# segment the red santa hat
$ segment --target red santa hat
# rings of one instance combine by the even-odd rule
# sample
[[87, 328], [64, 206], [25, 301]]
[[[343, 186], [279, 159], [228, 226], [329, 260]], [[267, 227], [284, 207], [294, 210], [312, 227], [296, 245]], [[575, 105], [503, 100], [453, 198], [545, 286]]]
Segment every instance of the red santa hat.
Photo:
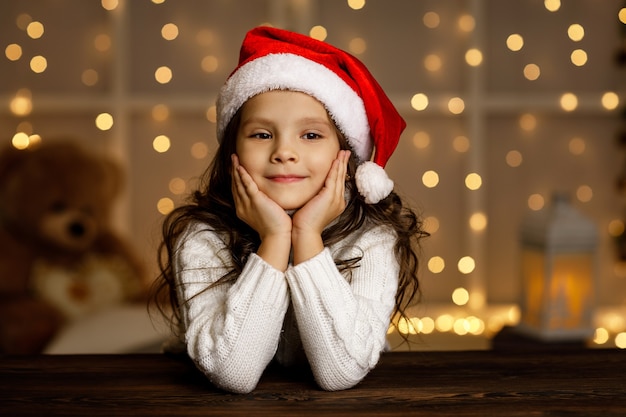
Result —
[[258, 94], [273, 90], [291, 90], [305, 93], [314, 97], [322, 103], [339, 129], [345, 136], [359, 162], [355, 178], [357, 189], [368, 204], [375, 204], [388, 196], [393, 189], [393, 183], [383, 169], [395, 149], [406, 124], [380, 86], [361, 61], [353, 56], [329, 44], [304, 35], [269, 27], [258, 27], [247, 33], [241, 48], [238, 66], [231, 74], [219, 94], [217, 102], [217, 137], [221, 142], [226, 127], [239, 108], [250, 98]]

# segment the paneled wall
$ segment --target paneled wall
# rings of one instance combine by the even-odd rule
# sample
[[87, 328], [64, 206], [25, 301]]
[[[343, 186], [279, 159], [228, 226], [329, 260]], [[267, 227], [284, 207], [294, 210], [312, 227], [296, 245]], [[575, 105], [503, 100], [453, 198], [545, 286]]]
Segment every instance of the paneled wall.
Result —
[[[570, 192], [573, 204], [596, 223], [600, 232], [599, 301], [604, 306], [624, 305], [626, 301], [626, 276], [617, 262], [609, 225], [622, 220], [624, 202], [614, 185], [625, 161], [616, 140], [622, 108], [609, 99], [622, 94], [624, 73], [614, 61], [624, 26], [617, 17], [622, 3], [616, 0], [520, 1], [484, 0], [366, 0], [365, 5], [341, 0], [54, 0], [9, 0], [0, 2], [0, 42], [6, 54], [0, 57], [0, 141], [10, 143], [17, 132], [40, 135], [45, 140], [71, 135], [91, 147], [117, 156], [128, 169], [128, 189], [119, 206], [117, 223], [154, 266], [162, 212], [183, 199], [210, 160], [215, 147], [214, 102], [219, 87], [236, 64], [240, 42], [248, 28], [265, 23], [317, 36], [325, 29], [325, 40], [357, 55], [368, 65], [409, 123], [388, 170], [401, 193], [423, 213], [432, 236], [423, 244], [422, 275], [425, 304], [452, 304], [451, 294], [460, 287], [470, 292], [466, 308], [478, 311], [485, 306], [516, 303], [520, 292], [519, 226], [532, 201], [546, 207], [554, 191]], [[101, 112], [111, 114], [114, 126], [105, 131], [94, 123]], [[31, 57], [44, 56], [47, 66], [41, 73], [31, 69]], [[31, 110], [10, 107], [20, 95], [33, 105]], [[41, 22], [44, 34], [28, 34], [31, 22]], [[171, 70], [171, 80], [158, 79], [161, 66]], [[566, 92], [576, 99], [572, 109], [561, 101]], [[469, 173], [481, 181], [477, 187], [465, 183]], [[519, 35], [524, 44], [507, 43], [510, 35]], [[470, 259], [469, 270], [459, 271], [458, 262]], [[16, 55], [13, 44], [21, 46], [21, 54]]]

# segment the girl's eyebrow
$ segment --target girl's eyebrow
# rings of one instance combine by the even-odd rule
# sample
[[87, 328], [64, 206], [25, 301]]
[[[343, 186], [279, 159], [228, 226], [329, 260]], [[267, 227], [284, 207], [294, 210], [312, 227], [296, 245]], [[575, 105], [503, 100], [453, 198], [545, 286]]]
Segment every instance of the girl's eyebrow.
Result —
[[[297, 119], [296, 123], [303, 125], [318, 124], [322, 124], [326, 126], [333, 126], [332, 122], [327, 118], [321, 117], [302, 117], [304, 118]], [[272, 125], [275, 123], [273, 120], [259, 116], [252, 116], [241, 121], [241, 127], [251, 124]]]

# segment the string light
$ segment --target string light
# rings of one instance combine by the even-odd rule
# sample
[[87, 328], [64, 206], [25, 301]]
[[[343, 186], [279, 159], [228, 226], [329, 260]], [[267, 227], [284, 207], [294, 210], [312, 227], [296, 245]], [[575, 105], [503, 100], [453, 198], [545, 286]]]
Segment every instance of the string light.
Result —
[[363, 38], [357, 37], [350, 40], [348, 48], [350, 52], [354, 54], [355, 55], [360, 55], [364, 53], [367, 49], [367, 44], [366, 42]]
[[359, 10], [366, 6], [365, 5], [366, 1], [364, 0], [347, 0], [347, 3], [350, 8], [354, 10]]
[[164, 198], [160, 198], [157, 203], [157, 210], [160, 214], [165, 215], [169, 214], [174, 208], [174, 202], [171, 198], [165, 197]]
[[418, 93], [412, 96], [410, 103], [412, 108], [418, 111], [422, 111], [426, 109], [428, 107], [429, 101], [427, 96], [423, 93]]
[[463, 153], [469, 151], [470, 147], [470, 140], [465, 136], [461, 135], [454, 138], [452, 144], [453, 148], [456, 152]]
[[457, 115], [463, 113], [463, 112], [465, 108], [465, 104], [463, 100], [458, 97], [454, 97], [449, 100], [448, 105], [448, 110], [453, 114]]
[[109, 130], [113, 127], [114, 121], [112, 115], [108, 113], [101, 113], [96, 117], [95, 122], [97, 128], [103, 131]]
[[544, 206], [545, 204], [545, 200], [543, 196], [539, 194], [532, 194], [528, 199], [527, 201], [529, 209], [534, 210], [532, 211], [537, 211], [541, 210]]
[[473, 213], [470, 217], [469, 222], [469, 226], [473, 231], [478, 232], [485, 230], [487, 226], [488, 221], [487, 217], [484, 213], [480, 212], [476, 213]]
[[323, 41], [327, 38], [328, 32], [327, 34], [327, 30], [324, 26], [318, 25], [313, 27], [312, 27], [310, 31], [309, 32], [309, 36], [313, 38], [318, 40]]
[[5, 56], [11, 61], [16, 61], [20, 59], [22, 55], [22, 49], [20, 45], [13, 43], [14, 44], [9, 44], [5, 49]]
[[443, 258], [439, 256], [432, 256], [428, 261], [427, 266], [429, 271], [435, 274], [441, 273], [445, 268], [445, 262]]
[[440, 225], [439, 220], [437, 217], [433, 216], [429, 216], [424, 219], [423, 224], [424, 229], [431, 235], [435, 233], [439, 230]]
[[431, 139], [429, 133], [424, 131], [419, 131], [414, 134], [412, 138], [412, 142], [415, 148], [419, 149], [423, 149], [427, 148], [430, 144], [431, 143]]
[[426, 13], [425, 13], [423, 17], [423, 20], [424, 26], [430, 29], [434, 29], [438, 27], [440, 23], [440, 16], [435, 12], [430, 11]]
[[422, 176], [422, 183], [428, 188], [433, 188], [437, 186], [439, 182], [439, 176], [437, 172], [433, 170], [427, 170]]
[[171, 144], [170, 138], [165, 135], [159, 135], [154, 138], [153, 143], [153, 149], [158, 152], [161, 153], [167, 152], [170, 148]]

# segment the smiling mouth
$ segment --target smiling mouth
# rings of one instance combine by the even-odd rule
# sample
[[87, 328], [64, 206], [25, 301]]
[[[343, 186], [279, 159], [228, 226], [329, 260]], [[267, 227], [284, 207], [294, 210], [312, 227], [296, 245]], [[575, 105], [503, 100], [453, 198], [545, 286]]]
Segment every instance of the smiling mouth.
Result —
[[267, 178], [273, 182], [284, 183], [289, 183], [301, 181], [301, 180], [305, 178], [301, 176], [289, 175], [279, 175], [275, 176], [271, 176]]

